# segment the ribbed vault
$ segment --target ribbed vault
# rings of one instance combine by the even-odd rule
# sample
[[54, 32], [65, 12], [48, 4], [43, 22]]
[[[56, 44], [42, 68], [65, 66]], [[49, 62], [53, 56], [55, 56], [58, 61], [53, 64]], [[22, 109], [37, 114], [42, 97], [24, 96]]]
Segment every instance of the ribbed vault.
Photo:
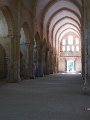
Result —
[[39, 25], [41, 25], [41, 32], [43, 32], [43, 38], [46, 38], [46, 40], [48, 44], [48, 46], [50, 46], [59, 57], [60, 55], [61, 45], [60, 45], [63, 38], [64, 40], [65, 36], [67, 39], [66, 35], [70, 35], [70, 33], [75, 37], [79, 39], [80, 45], [81, 43], [81, 36], [82, 26], [81, 28], [82, 24], [82, 0], [55, 0], [57, 1], [53, 0], [38, 0], [36, 8], [36, 18], [40, 18], [41, 19], [37, 19]]

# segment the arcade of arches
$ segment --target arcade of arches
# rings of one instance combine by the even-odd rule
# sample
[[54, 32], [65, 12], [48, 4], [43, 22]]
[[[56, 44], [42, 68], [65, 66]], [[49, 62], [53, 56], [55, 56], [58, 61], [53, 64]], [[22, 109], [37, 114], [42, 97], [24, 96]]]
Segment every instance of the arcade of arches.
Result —
[[17, 82], [22, 80], [23, 79], [28, 79], [38, 77], [42, 77], [46, 75], [57, 73], [82, 73], [82, 78], [86, 81], [84, 82], [89, 84], [90, 72], [90, 18], [90, 14], [89, 16], [90, 8], [90, 0], [9, 0], [3, 0], [5, 1], [0, 0], [0, 79], [3, 80], [3, 79], [9, 82]]

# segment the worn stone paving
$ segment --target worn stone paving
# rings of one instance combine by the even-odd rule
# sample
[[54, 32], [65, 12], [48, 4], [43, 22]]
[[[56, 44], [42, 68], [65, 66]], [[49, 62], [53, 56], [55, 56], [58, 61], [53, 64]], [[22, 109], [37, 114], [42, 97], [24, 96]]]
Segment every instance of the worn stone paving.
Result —
[[90, 107], [90, 96], [84, 95], [82, 94], [82, 90], [83, 82], [80, 75], [71, 75], [67, 74], [67, 75], [58, 74], [56, 75], [52, 75], [46, 76], [42, 78], [37, 78], [34, 80], [25, 80], [19, 83], [10, 83], [0, 86], [0, 120], [90, 120], [90, 111], [85, 111], [84, 108], [89, 107]]

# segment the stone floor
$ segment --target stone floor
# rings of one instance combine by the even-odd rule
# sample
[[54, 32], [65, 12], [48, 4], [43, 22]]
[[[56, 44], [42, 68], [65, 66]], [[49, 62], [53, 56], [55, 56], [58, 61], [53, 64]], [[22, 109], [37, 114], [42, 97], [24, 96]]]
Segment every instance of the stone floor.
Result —
[[52, 75], [41, 78], [38, 78], [34, 80], [25, 80], [19, 83], [10, 83], [0, 86], [0, 120], [90, 120], [90, 111], [85, 111], [84, 108], [89, 107], [90, 107], [90, 96], [84, 95], [83, 95], [81, 90], [83, 85], [83, 82], [80, 75], [64, 75], [59, 74], [55, 75]]

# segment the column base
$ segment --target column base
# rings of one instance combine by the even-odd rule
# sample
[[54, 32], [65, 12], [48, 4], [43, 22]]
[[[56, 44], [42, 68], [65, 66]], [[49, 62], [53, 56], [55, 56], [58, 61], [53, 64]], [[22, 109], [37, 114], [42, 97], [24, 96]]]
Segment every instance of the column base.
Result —
[[7, 79], [7, 82], [10, 83], [16, 83], [21, 82], [21, 79], [18, 75], [17, 79], [15, 76], [15, 78], [11, 76], [10, 75]]
[[83, 87], [82, 90], [83, 94], [86, 95], [90, 95], [90, 85], [86, 82], [85, 82]]

